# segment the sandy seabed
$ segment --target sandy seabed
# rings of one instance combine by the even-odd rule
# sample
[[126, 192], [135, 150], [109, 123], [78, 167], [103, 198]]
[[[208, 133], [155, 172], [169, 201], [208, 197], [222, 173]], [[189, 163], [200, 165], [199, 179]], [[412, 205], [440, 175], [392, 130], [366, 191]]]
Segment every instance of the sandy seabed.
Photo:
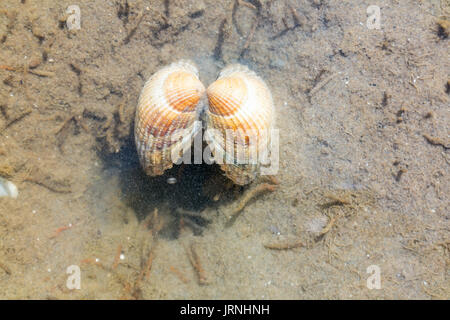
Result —
[[[267, 0], [217, 1], [170, 0], [162, 1], [97, 1], [3, 0], [0, 4], [0, 176], [13, 182], [20, 192], [16, 199], [0, 197], [0, 299], [446, 299], [450, 299], [449, 147], [449, 1], [358, 1], [322, 0], [271, 1]], [[275, 101], [280, 140], [280, 164], [277, 189], [254, 197], [231, 224], [228, 219], [246, 195], [264, 182], [260, 180], [245, 188], [230, 186], [217, 167], [202, 165], [175, 167], [161, 177], [147, 178], [139, 167], [132, 134], [135, 108], [143, 83], [157, 69], [181, 58], [196, 62], [203, 83], [210, 84], [226, 64], [238, 62], [247, 65], [267, 81]], [[68, 30], [66, 10], [71, 4], [80, 6], [81, 30]], [[67, 267], [74, 265], [81, 269], [81, 290], [67, 288]], [[380, 29], [367, 28], [367, 7], [375, 4], [380, 7]], [[381, 289], [368, 288], [369, 270], [380, 270]], [[177, 176], [177, 184], [167, 184], [167, 178]]]

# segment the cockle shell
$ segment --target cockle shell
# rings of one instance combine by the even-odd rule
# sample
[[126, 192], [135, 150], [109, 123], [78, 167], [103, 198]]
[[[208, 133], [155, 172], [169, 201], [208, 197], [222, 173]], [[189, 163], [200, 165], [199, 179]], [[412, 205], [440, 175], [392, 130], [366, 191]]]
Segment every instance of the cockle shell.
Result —
[[183, 150], [190, 145], [194, 136], [201, 128], [198, 121], [200, 108], [199, 101], [205, 90], [198, 77], [198, 71], [193, 63], [186, 61], [179, 61], [163, 68], [150, 77], [143, 87], [139, 100], [135, 118], [135, 141], [141, 165], [146, 173], [151, 176], [162, 175], [166, 169], [171, 168], [175, 162], [181, 158]]
[[[232, 181], [239, 185], [246, 185], [255, 179], [259, 173], [261, 164], [261, 159], [267, 156], [270, 139], [270, 132], [274, 125], [275, 113], [272, 97], [269, 89], [263, 80], [247, 67], [240, 65], [231, 65], [222, 70], [217, 80], [210, 85], [206, 91], [209, 103], [209, 107], [207, 111], [207, 138], [212, 146], [211, 150], [215, 157], [219, 153], [224, 154], [224, 163], [220, 164], [221, 168]], [[232, 133], [231, 140], [229, 133]]]

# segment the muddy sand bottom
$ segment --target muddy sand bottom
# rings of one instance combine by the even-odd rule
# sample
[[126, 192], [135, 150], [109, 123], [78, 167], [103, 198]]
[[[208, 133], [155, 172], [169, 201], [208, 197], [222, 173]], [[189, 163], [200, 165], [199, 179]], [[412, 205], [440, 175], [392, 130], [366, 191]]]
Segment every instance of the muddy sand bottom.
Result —
[[[443, 299], [450, 298], [449, 263], [449, 120], [448, 1], [380, 1], [381, 29], [367, 28], [367, 7], [373, 3], [365, 1], [302, 0], [296, 1], [78, 1], [82, 20], [80, 31], [68, 31], [66, 10], [73, 1], [5, 1], [0, 3], [0, 176], [15, 183], [19, 192], [18, 198], [0, 197], [0, 299], [311, 299], [388, 298]], [[201, 81], [208, 86], [227, 63], [244, 63], [266, 80], [275, 101], [280, 140], [280, 167], [275, 180], [262, 178], [246, 188], [231, 185], [217, 166], [199, 165], [176, 166], [161, 177], [149, 178], [140, 169], [133, 140], [133, 120], [139, 94], [145, 80], [159, 68], [179, 59], [192, 59], [198, 66]], [[67, 269], [81, 271], [81, 290], [67, 287]], [[167, 183], [169, 176], [178, 179], [176, 184]]]

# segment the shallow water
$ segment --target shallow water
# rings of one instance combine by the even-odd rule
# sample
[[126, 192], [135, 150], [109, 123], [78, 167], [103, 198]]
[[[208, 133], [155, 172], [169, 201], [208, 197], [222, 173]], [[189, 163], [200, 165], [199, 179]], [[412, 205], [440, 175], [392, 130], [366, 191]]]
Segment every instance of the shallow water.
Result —
[[[0, 196], [0, 299], [203, 299], [318, 299], [379, 298], [449, 299], [448, 263], [449, 211], [448, 146], [449, 118], [448, 1], [380, 1], [381, 29], [367, 28], [369, 1], [125, 1], [1, 1], [0, 5], [0, 178], [12, 181], [20, 191], [16, 199]], [[159, 177], [147, 177], [140, 167], [132, 135], [135, 109], [144, 81], [161, 67], [180, 59], [190, 59], [197, 64], [201, 81], [208, 86], [227, 63], [242, 63], [259, 74], [270, 86], [276, 107], [276, 126], [280, 131], [280, 164], [277, 190], [256, 195], [230, 223], [233, 211], [250, 192], [267, 181], [262, 178], [246, 187], [232, 186], [217, 165], [178, 165]], [[81, 30], [68, 31], [66, 8], [75, 4], [80, 8]], [[67, 285], [69, 266], [80, 268], [80, 290]], [[373, 288], [367, 281], [373, 266], [379, 267], [381, 288]]]

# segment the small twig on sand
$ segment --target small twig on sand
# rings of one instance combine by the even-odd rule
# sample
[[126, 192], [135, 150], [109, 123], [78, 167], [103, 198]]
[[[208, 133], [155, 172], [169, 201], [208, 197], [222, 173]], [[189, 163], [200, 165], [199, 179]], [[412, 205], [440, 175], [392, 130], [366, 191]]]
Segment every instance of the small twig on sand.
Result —
[[239, 204], [233, 211], [230, 217], [228, 225], [229, 226], [234, 222], [239, 215], [239, 214], [245, 207], [249, 201], [257, 195], [261, 193], [266, 191], [270, 191], [272, 192], [276, 190], [277, 186], [267, 183], [263, 183], [250, 190], [243, 198]]
[[423, 136], [429, 144], [436, 146], [440, 146], [444, 148], [446, 150], [450, 148], [450, 144], [449, 144], [445, 142], [441, 139], [436, 137], [433, 137], [427, 134], [423, 134]]
[[49, 239], [53, 239], [57, 237], [62, 232], [72, 228], [72, 224], [69, 224], [69, 225], [58, 228], [55, 232], [54, 235], [50, 236]]
[[151, 270], [154, 258], [154, 251], [152, 246], [152, 249], [150, 251], [149, 256], [146, 263], [145, 267], [143, 271], [144, 271], [143, 275], [145, 276], [145, 279], [148, 279], [150, 275]]
[[140, 24], [144, 17], [147, 10], [146, 9], [142, 9], [139, 13], [137, 17], [136, 16], [136, 21], [135, 25], [131, 28], [127, 35], [124, 39], [123, 42], [124, 44], [128, 44], [131, 39], [135, 33]]
[[330, 231], [334, 225], [338, 217], [339, 216], [333, 216], [329, 221], [328, 223], [322, 230], [319, 234], [318, 237], [320, 237], [324, 235]]
[[41, 186], [47, 189], [56, 193], [71, 193], [72, 191], [70, 185], [68, 184], [64, 181], [59, 181], [53, 180], [47, 176], [43, 177], [29, 177], [23, 180], [25, 181], [33, 183]]
[[169, 271], [173, 273], [184, 283], [189, 283], [189, 279], [187, 279], [183, 273], [179, 270], [176, 268], [172, 266], [170, 266], [169, 269]]
[[117, 249], [116, 254], [114, 258], [113, 264], [112, 265], [112, 269], [116, 269], [119, 263], [121, 252], [122, 254], [122, 245], [119, 244], [118, 248]]
[[18, 122], [20, 121], [28, 115], [32, 113], [32, 111], [31, 107], [29, 108], [24, 110], [18, 114], [17, 114], [13, 117], [9, 118], [7, 122], [1, 127], [0, 128], [0, 132], [1, 132]]
[[339, 74], [338, 73], [334, 73], [327, 77], [319, 83], [313, 88], [310, 90], [309, 95], [311, 97], [318, 91], [323, 87], [330, 81], [335, 77]]
[[246, 6], [247, 7], [254, 10], [257, 10], [257, 7], [250, 3], [246, 1], [240, 0], [238, 0], [238, 4], [242, 6]]
[[13, 67], [6, 65], [0, 65], [0, 69], [2, 70], [19, 72], [30, 73], [34, 74], [38, 76], [45, 77], [51, 77], [55, 76], [55, 73], [50, 71], [38, 70], [34, 69], [30, 69], [27, 67]]
[[295, 241], [289, 241], [273, 243], [264, 244], [264, 247], [268, 249], [277, 250], [287, 250], [304, 246], [304, 244], [299, 240]]
[[3, 70], [12, 71], [16, 71], [16, 68], [5, 65], [0, 65], [0, 69]]
[[351, 204], [350, 200], [332, 195], [327, 195], [327, 199], [328, 197], [331, 201], [320, 205], [320, 206], [322, 209], [326, 209], [335, 206], [342, 206]]
[[222, 49], [225, 39], [227, 35], [227, 18], [223, 19], [219, 27], [218, 35], [216, 45], [214, 51], [214, 58], [217, 60], [222, 60], [223, 58], [223, 54]]
[[196, 250], [194, 244], [190, 244], [192, 245], [188, 248], [186, 248], [186, 250], [189, 260], [197, 275], [198, 279], [198, 283], [201, 285], [205, 285], [209, 283], [204, 269], [203, 268]]
[[4, 270], [6, 274], [11, 275], [12, 273], [9, 267], [4, 264], [5, 263], [0, 262], [0, 269], [3, 269]]
[[259, 20], [257, 19], [256, 19], [248, 36], [241, 52], [241, 57], [243, 54], [248, 48], [255, 34], [255, 32], [257, 28]]
[[298, 13], [297, 12], [295, 8], [290, 5], [289, 7], [293, 17], [295, 24], [296, 25], [301, 25], [302, 19]]
[[274, 185], [279, 185], [280, 183], [280, 182], [276, 176], [272, 175], [265, 175], [260, 177], [262, 178], [262, 179], [269, 182]]
[[55, 76], [55, 74], [54, 72], [39, 70], [28, 70], [28, 72], [34, 74], [38, 76], [45, 77], [51, 77]]
[[163, 228], [164, 224], [164, 222], [160, 217], [158, 213], [158, 208], [155, 207], [152, 217], [151, 222], [151, 228], [152, 234], [156, 237], [161, 229]]

